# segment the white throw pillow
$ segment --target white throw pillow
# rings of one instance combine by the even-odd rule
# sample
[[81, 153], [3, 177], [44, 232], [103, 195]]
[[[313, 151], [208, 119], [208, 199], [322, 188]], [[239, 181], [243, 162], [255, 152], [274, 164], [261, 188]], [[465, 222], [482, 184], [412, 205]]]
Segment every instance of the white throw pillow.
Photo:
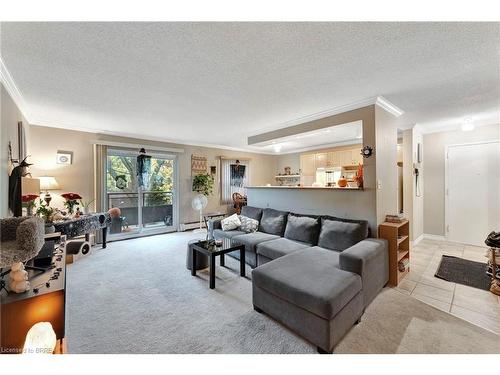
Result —
[[239, 218], [241, 222], [241, 224], [239, 230], [243, 231], [246, 233], [252, 233], [257, 231], [259, 225], [259, 221], [242, 215], [240, 215]]
[[237, 214], [234, 214], [230, 216], [222, 220], [221, 219], [222, 230], [224, 231], [228, 231], [236, 229], [241, 225], [241, 222]]

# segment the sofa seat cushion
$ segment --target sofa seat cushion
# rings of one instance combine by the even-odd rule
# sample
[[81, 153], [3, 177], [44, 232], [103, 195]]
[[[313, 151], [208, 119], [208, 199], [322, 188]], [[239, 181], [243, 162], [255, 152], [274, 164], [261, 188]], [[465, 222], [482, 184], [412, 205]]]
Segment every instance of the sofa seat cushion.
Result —
[[298, 215], [290, 213], [288, 216], [287, 221], [284, 237], [288, 239], [293, 240], [304, 242], [309, 244], [312, 246], [317, 244], [320, 227], [320, 219], [317, 217]]
[[285, 231], [287, 219], [288, 212], [280, 211], [268, 208], [263, 210], [261, 219], [259, 225], [259, 231], [265, 233], [276, 235], [282, 237]]
[[349, 220], [330, 217], [323, 217], [321, 220], [321, 228], [318, 242], [318, 246], [332, 250], [338, 251], [342, 251], [352, 246], [368, 237], [368, 222], [364, 221]]
[[310, 245], [306, 243], [298, 241], [291, 240], [286, 238], [280, 238], [269, 241], [263, 242], [257, 245], [257, 253], [266, 257], [270, 259], [276, 259], [282, 256], [293, 253], [295, 251], [310, 247]]
[[259, 232], [255, 232], [253, 233], [243, 234], [232, 237], [232, 241], [236, 244], [241, 244], [245, 245], [245, 251], [256, 252], [256, 246], [261, 243], [267, 241], [274, 240], [280, 237], [275, 235]]
[[318, 249], [326, 251], [328, 251], [332, 254], [330, 256], [332, 263], [336, 268], [341, 269], [342, 269], [340, 266], [340, 259], [339, 261], [340, 252], [331, 250], [329, 249], [323, 248], [319, 246], [315, 246], [310, 248], [311, 249]]
[[361, 277], [356, 274], [338, 269], [336, 265], [338, 261], [338, 254], [328, 250], [317, 248], [307, 248], [279, 258], [256, 268], [252, 272], [252, 281], [258, 287], [273, 295], [325, 319], [330, 320], [360, 292], [362, 288]]
[[215, 239], [228, 238], [230, 239], [236, 236], [243, 235], [245, 234], [245, 232], [238, 230], [223, 231], [222, 229], [215, 229], [213, 232]]

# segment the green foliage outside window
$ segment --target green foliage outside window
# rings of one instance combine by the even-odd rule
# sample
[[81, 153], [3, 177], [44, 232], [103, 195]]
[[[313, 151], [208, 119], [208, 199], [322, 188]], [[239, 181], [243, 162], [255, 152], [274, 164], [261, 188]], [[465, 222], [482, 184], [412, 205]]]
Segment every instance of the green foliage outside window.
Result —
[[[173, 161], [168, 159], [159, 159], [151, 157], [151, 170], [143, 190], [147, 192], [144, 196], [144, 206], [154, 206], [172, 204], [173, 174]], [[138, 189], [136, 174], [136, 156], [108, 155], [107, 160], [107, 192], [137, 193]], [[120, 181], [126, 180], [126, 186], [121, 190], [117, 185], [117, 176]]]

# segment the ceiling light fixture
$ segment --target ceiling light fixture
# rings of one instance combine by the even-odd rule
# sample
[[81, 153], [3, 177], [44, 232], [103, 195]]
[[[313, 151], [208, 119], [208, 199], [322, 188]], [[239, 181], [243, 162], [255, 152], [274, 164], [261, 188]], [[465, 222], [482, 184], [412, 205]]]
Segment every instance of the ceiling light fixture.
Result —
[[466, 118], [468, 119], [465, 119], [461, 127], [461, 130], [464, 131], [470, 131], [474, 130], [475, 127], [471, 119], [470, 118]]
[[282, 145], [280, 144], [276, 144], [273, 146], [274, 150], [275, 153], [279, 153], [281, 151], [282, 147]]

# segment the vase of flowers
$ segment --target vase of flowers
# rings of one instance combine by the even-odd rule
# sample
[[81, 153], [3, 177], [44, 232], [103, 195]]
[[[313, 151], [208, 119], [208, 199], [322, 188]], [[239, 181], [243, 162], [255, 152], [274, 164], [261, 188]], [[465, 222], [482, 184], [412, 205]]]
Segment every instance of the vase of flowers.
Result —
[[358, 168], [356, 174], [355, 181], [356, 181], [359, 188], [363, 188], [363, 166], [362, 164], [358, 164]]
[[82, 198], [79, 194], [75, 193], [65, 193], [60, 195], [65, 199], [64, 206], [65, 206], [67, 210], [69, 215], [72, 215], [75, 211], [75, 206], [79, 205], [78, 204], [78, 201], [82, 199]]
[[35, 206], [35, 199], [38, 198], [38, 195], [32, 194], [28, 194], [26, 195], [22, 195], [22, 206], [26, 208], [27, 212], [27, 216], [33, 216], [33, 209]]

